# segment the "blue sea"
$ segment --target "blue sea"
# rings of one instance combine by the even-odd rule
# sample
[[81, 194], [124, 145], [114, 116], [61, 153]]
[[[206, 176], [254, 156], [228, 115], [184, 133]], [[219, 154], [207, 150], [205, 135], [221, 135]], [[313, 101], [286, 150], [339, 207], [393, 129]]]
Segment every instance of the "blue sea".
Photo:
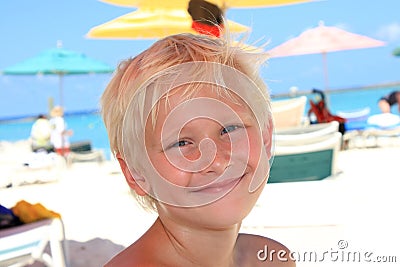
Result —
[[[332, 114], [339, 112], [351, 112], [364, 109], [369, 106], [371, 115], [380, 113], [377, 105], [378, 99], [394, 90], [400, 90], [400, 85], [393, 85], [391, 86], [358, 88], [329, 91], [326, 92], [327, 102], [328, 107]], [[73, 114], [65, 116], [68, 128], [73, 129], [74, 133], [70, 140], [71, 142], [90, 141], [94, 149], [103, 149], [109, 159], [110, 151], [107, 133], [100, 115], [94, 111], [89, 113]], [[29, 138], [30, 130], [35, 118], [27, 118], [16, 120], [0, 120], [0, 141], [14, 141], [23, 140]], [[366, 121], [360, 121], [347, 124], [347, 129], [357, 128], [361, 128], [366, 125]], [[295, 95], [306, 95], [308, 99], [316, 100], [316, 95], [305, 92], [299, 92]], [[277, 100], [292, 97], [288, 95], [283, 94], [279, 95], [272, 95], [272, 100]], [[393, 113], [399, 113], [394, 108]], [[306, 113], [309, 107], [307, 103]]]

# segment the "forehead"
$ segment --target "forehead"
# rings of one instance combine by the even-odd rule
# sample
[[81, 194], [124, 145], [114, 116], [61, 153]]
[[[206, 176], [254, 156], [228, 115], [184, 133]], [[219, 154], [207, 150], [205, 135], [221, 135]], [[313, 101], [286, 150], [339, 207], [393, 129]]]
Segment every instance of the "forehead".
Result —
[[223, 87], [202, 83], [183, 86], [170, 91], [161, 97], [154, 107], [153, 112], [157, 114], [154, 118], [155, 122], [164, 120], [166, 116], [176, 116], [181, 113], [187, 113], [184, 115], [188, 118], [192, 116], [193, 118], [220, 115], [222, 115], [217, 113], [223, 113], [228, 118], [230, 114], [234, 116], [236, 112], [238, 115], [251, 114], [251, 110], [245, 101], [233, 91]]

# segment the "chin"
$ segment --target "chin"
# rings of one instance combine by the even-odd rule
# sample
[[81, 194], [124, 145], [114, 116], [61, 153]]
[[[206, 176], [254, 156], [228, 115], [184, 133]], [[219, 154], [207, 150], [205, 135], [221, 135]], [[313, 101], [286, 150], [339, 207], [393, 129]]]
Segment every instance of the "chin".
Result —
[[228, 193], [222, 197], [208, 204], [195, 207], [176, 207], [168, 205], [165, 205], [165, 212], [174, 213], [173, 217], [177, 218], [178, 217], [188, 222], [193, 225], [197, 225], [203, 227], [221, 229], [240, 224], [245, 217], [250, 213], [257, 201], [264, 186], [259, 186], [256, 191], [250, 193], [248, 189], [251, 180], [247, 177], [243, 177], [239, 183]]
[[244, 218], [250, 213], [257, 201], [262, 189], [261, 187], [253, 193], [248, 193], [248, 184], [244, 184], [245, 190], [238, 190], [242, 188], [236, 187], [230, 192], [226, 195], [218, 200], [203, 207], [207, 212], [208, 215], [213, 221], [218, 223], [222, 227], [236, 224], [241, 223]]

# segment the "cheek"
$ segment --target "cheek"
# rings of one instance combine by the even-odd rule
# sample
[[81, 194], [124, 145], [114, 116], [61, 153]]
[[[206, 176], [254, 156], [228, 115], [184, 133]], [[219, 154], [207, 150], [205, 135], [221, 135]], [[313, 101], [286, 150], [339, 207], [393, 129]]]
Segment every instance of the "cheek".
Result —
[[251, 129], [247, 131], [247, 135], [245, 135], [241, 138], [236, 140], [233, 144], [233, 156], [237, 155], [241, 155], [241, 157], [245, 157], [249, 159], [249, 163], [258, 162], [260, 158], [261, 153], [261, 149], [263, 146], [263, 144], [261, 136], [258, 132], [253, 129]]
[[157, 173], [159, 174], [160, 178], [165, 180], [173, 184], [180, 186], [188, 186], [189, 176], [190, 174], [174, 166], [163, 153], [157, 154], [151, 154], [150, 152], [149, 156], [151, 161], [152, 166]]

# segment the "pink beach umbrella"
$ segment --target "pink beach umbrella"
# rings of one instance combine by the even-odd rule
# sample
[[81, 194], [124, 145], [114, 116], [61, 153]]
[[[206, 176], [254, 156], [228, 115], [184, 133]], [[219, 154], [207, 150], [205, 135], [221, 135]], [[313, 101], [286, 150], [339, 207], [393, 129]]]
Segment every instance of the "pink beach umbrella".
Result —
[[306, 30], [298, 36], [287, 41], [282, 44], [271, 49], [268, 52], [272, 58], [277, 57], [295, 56], [299, 55], [314, 54], [322, 53], [324, 73], [325, 89], [328, 89], [329, 82], [326, 57], [328, 52], [332, 52], [356, 49], [370, 48], [384, 46], [384, 42], [365, 36], [349, 32], [336, 27], [329, 26], [325, 26], [321, 20], [318, 27]]

